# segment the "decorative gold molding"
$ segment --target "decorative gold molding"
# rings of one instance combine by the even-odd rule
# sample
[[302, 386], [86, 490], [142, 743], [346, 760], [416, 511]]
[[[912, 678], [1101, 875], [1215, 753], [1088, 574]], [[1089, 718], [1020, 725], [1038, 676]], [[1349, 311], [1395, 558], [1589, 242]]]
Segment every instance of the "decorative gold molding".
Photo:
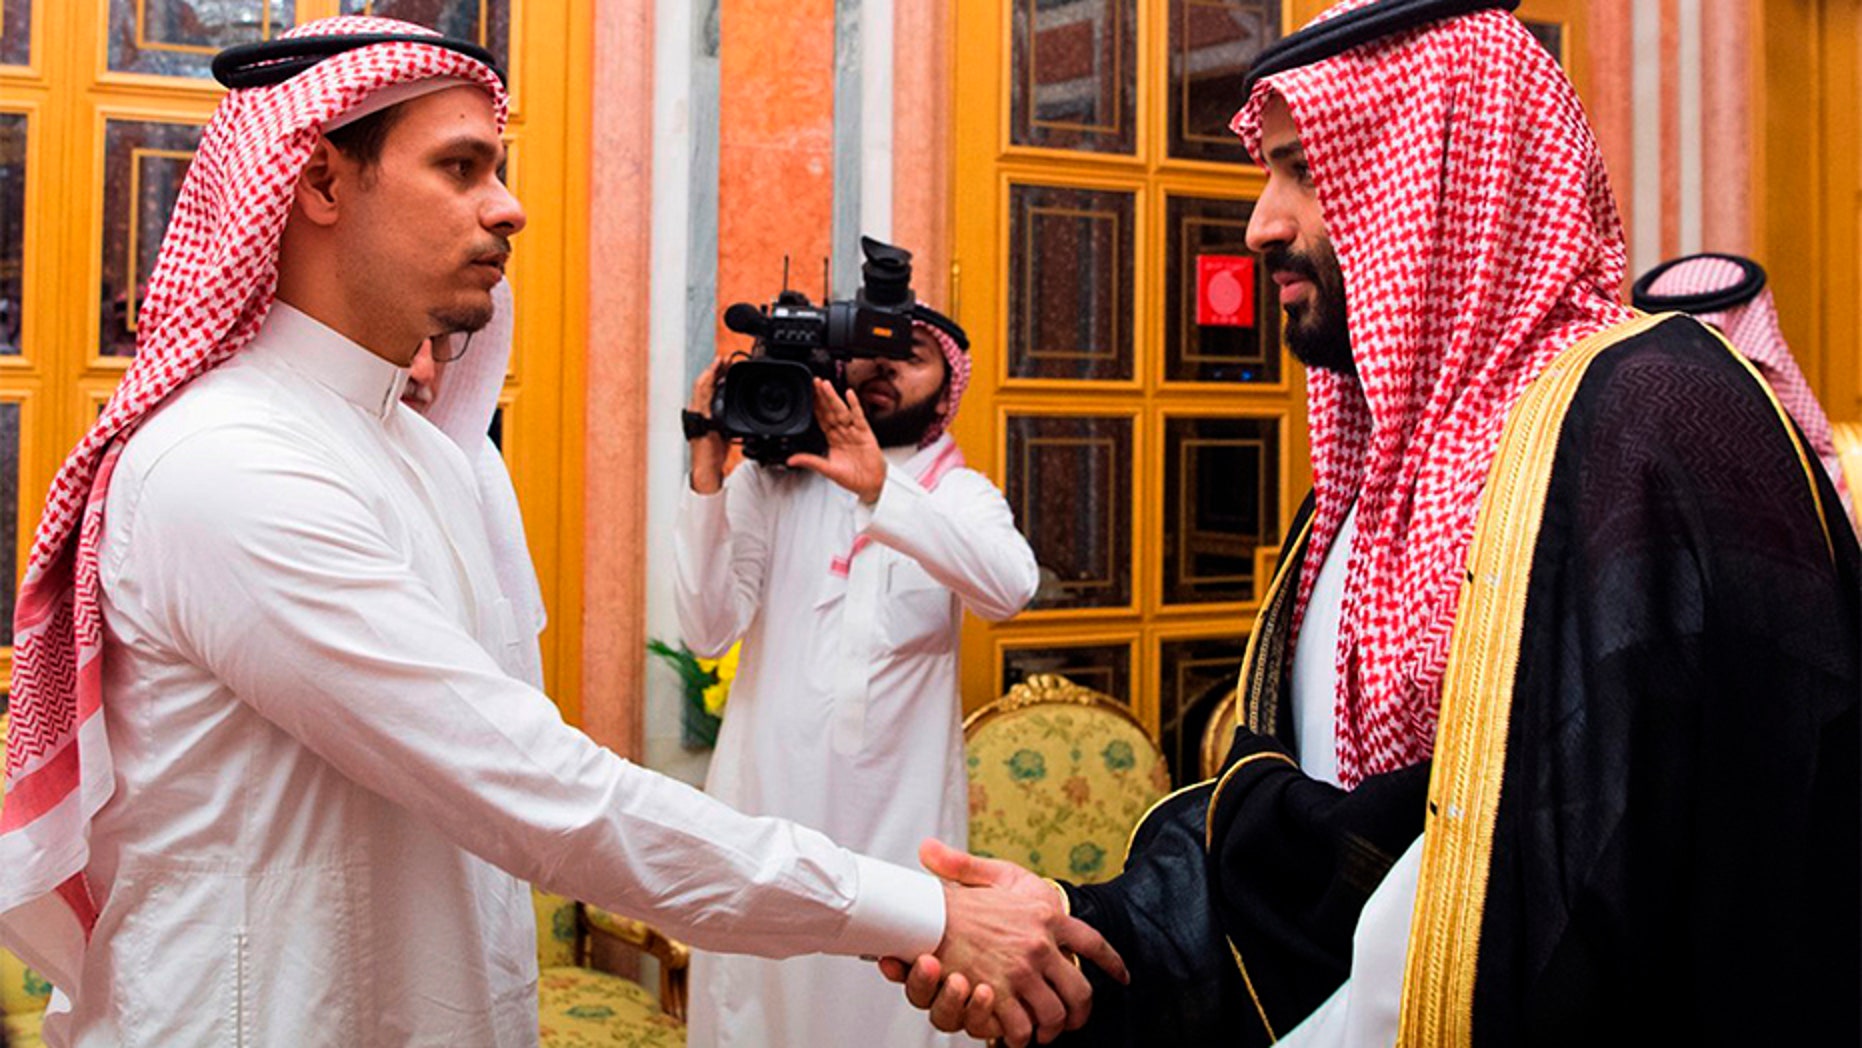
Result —
[[[1130, 191], [1059, 186], [1031, 183], [1012, 183], [1010, 199], [1016, 198], [1015, 189], [1031, 190], [1115, 198], [1118, 206], [1102, 209], [1045, 205], [1022, 197], [1025, 202], [1023, 213], [1014, 219], [1022, 228], [1021, 288], [1024, 306], [1021, 328], [1022, 358], [1038, 363], [1042, 359], [1106, 361], [1115, 368], [1127, 362], [1131, 346], [1121, 346], [1121, 275], [1127, 271], [1122, 247], [1126, 212], [1135, 212], [1136, 194]], [[1109, 270], [1102, 285], [1109, 302], [1104, 313], [1111, 326], [1107, 349], [1050, 348], [1035, 345], [1036, 261], [1045, 257], [1038, 249], [1036, 226], [1041, 218], [1073, 219], [1109, 225]], [[1020, 362], [1012, 359], [1011, 367]]]
[[1207, 777], [1213, 777], [1219, 769], [1219, 763], [1226, 754], [1238, 725], [1239, 689], [1232, 689], [1223, 699], [1219, 700], [1205, 728], [1200, 745], [1200, 770]]
[[1067, 705], [1107, 710], [1133, 726], [1156, 748], [1157, 743], [1152, 734], [1127, 706], [1111, 696], [1082, 686], [1059, 674], [1035, 674], [1011, 688], [1007, 694], [973, 712], [963, 720], [962, 729], [966, 740], [988, 723], [1002, 716], [1042, 705]]
[[[1193, 8], [1266, 15], [1262, 5], [1235, 2], [1231, 0], [1185, 0], [1180, 9], [1179, 31], [1182, 47], [1173, 49], [1171, 57], [1180, 64], [1183, 71], [1179, 84], [1176, 101], [1183, 119], [1180, 134], [1184, 141], [1210, 144], [1235, 145], [1236, 141], [1233, 135], [1192, 132], [1187, 127], [1187, 115], [1190, 108], [1191, 77], [1190, 68], [1189, 28]], [[1267, 22], [1264, 16], [1259, 28], [1266, 28]], [[1264, 46], [1271, 45], [1272, 41], [1265, 41]], [[1275, 4], [1283, 10], [1285, 5]]]
[[[1092, 124], [1043, 120], [1036, 116], [1036, 74], [1038, 66], [1037, 47], [1039, 6], [1034, 0], [1019, 0], [1026, 12], [1027, 38], [1026, 116], [1030, 132], [1040, 129], [1076, 132], [1093, 137], [1115, 137], [1123, 132], [1123, 112], [1126, 90], [1122, 77], [1126, 29], [1123, 24], [1126, 0], [1113, 0], [1110, 12], [1110, 48], [1112, 60], [1110, 97], [1100, 91], [1100, 99], [1111, 103], [1113, 123], [1107, 124]], [[1098, 80], [1105, 75], [1095, 65], [1092, 79]]]
[[[1053, 655], [1064, 651], [1077, 656], [1105, 656], [1101, 661], [1073, 664], [1062, 667], [1063, 675], [1076, 682], [1105, 694], [1117, 696], [1115, 683], [1122, 677], [1128, 690], [1133, 676], [1133, 647], [1135, 639], [1131, 637], [1058, 644], [1044, 640], [1021, 643], [1006, 643], [998, 646], [998, 672], [995, 679], [1002, 682], [1001, 689], [1004, 693], [1013, 686], [1006, 683], [1007, 674], [1019, 655]], [[1023, 673], [1024, 679], [1035, 674]]]
[[[137, 0], [134, 13], [135, 25], [135, 46], [138, 51], [160, 51], [207, 56], [216, 55], [222, 48], [212, 45], [199, 45], [175, 43], [150, 38], [147, 33], [147, 9], [149, 0]], [[271, 0], [254, 0], [260, 9], [259, 40], [268, 40], [272, 38], [273, 30]]]
[[[182, 160], [190, 164], [196, 151], [152, 148], [136, 146], [131, 149], [129, 190], [126, 202], [126, 240], [124, 270], [125, 276], [126, 330], [134, 335], [137, 331], [137, 315], [139, 311], [139, 267], [143, 170], [144, 160]], [[172, 212], [174, 201], [170, 201], [168, 209]], [[166, 230], [166, 218], [163, 225]]]
[[[1171, 528], [1166, 517], [1166, 539], [1174, 541], [1174, 580], [1167, 572], [1162, 595], [1165, 604], [1175, 605], [1211, 602], [1212, 598], [1198, 595], [1175, 600], [1170, 598], [1170, 583], [1189, 591], [1226, 584], [1245, 584], [1252, 593], [1258, 583], [1253, 574], [1253, 550], [1272, 538], [1258, 533], [1242, 536], [1194, 527], [1199, 521], [1195, 504], [1200, 488], [1199, 453], [1204, 449], [1225, 449], [1255, 453], [1256, 488], [1255, 497], [1256, 512], [1263, 521], [1270, 519], [1267, 508], [1272, 507], [1277, 531], [1278, 504], [1277, 493], [1269, 491], [1268, 476], [1271, 464], [1277, 461], [1279, 434], [1273, 418], [1172, 416], [1165, 423], [1166, 450], [1175, 439], [1177, 488], [1168, 504], [1175, 508], [1176, 528]], [[1254, 543], [1246, 551], [1228, 555], [1247, 562], [1247, 572], [1226, 574], [1198, 574], [1194, 560], [1202, 551], [1195, 540], [1208, 541], [1210, 537], [1242, 539]], [[1271, 424], [1267, 436], [1197, 436], [1194, 429], [1183, 435], [1172, 435], [1170, 423], [1180, 421], [1190, 423], [1263, 421]], [[1171, 494], [1168, 469], [1165, 478], [1166, 496]]]
[[[1011, 415], [1005, 439], [1012, 435], [1013, 422], [1057, 419], [1093, 423], [1123, 423], [1125, 432], [1087, 436], [1046, 436], [1034, 431], [1039, 425], [1031, 426], [1021, 436], [1020, 483], [1015, 486], [1020, 497], [1013, 505], [1024, 531], [1032, 535], [1040, 531], [1035, 522], [1040, 493], [1033, 488], [1037, 452], [1058, 448], [1082, 448], [1105, 455], [1106, 476], [1113, 477], [1129, 473], [1131, 425], [1128, 417], [1095, 415], [1067, 416], [1017, 413]], [[1129, 558], [1130, 549], [1119, 550], [1118, 507], [1128, 501], [1130, 493], [1128, 489], [1103, 499], [1105, 550], [1104, 565], [1099, 575], [1087, 579], [1062, 581], [1060, 588], [1071, 596], [1083, 591], [1116, 589], [1119, 583], [1117, 575], [1121, 556]], [[1121, 457], [1125, 460], [1126, 470], [1120, 471]]]

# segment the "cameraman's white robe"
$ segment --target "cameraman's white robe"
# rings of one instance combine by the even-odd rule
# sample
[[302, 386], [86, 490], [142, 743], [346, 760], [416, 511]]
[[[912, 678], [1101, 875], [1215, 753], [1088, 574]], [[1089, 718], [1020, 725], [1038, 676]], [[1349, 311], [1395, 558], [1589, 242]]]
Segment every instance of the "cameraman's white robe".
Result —
[[[962, 847], [967, 837], [967, 784], [962, 759], [958, 673], [961, 603], [991, 621], [1012, 617], [1033, 597], [1038, 579], [1035, 559], [1000, 492], [980, 473], [950, 466], [958, 454], [949, 435], [920, 451], [891, 450], [884, 492], [870, 508], [823, 476], [746, 465], [732, 472], [721, 495], [684, 494], [674, 550], [677, 602], [685, 643], [700, 654], [719, 655], [741, 636], [744, 646], [707, 785], [708, 792], [749, 813], [784, 816], [822, 831], [849, 848], [912, 865], [921, 839], [932, 835]], [[700, 954], [693, 963], [690, 1048], [858, 1048], [949, 1043], [870, 964], [843, 958], [799, 958], [781, 962]], [[869, 540], [849, 559], [859, 535]], [[931, 490], [914, 478], [932, 476]]]

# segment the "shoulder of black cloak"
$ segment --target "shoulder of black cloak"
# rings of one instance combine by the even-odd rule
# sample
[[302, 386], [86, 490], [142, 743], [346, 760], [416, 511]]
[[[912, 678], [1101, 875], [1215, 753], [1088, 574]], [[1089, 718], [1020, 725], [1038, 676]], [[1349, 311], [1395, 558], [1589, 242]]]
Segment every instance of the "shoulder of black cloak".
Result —
[[1857, 545], [1832, 488], [1760, 380], [1711, 333], [1679, 316], [1625, 340], [1593, 361], [1562, 421], [1531, 570], [1482, 915], [1472, 1017], [1477, 1045], [1597, 1043], [1858, 1043], [1857, 985], [1862, 984], [1862, 765], [1858, 761], [1858, 604], [1862, 602]]

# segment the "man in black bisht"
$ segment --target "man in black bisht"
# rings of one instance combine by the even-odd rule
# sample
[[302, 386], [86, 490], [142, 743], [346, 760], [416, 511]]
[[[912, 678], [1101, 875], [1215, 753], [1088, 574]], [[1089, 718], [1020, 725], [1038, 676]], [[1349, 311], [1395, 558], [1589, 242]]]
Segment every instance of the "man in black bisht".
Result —
[[[1571, 86], [1551, 58], [1495, 0], [1349, 0], [1257, 60], [1236, 129], [1269, 177], [1248, 232], [1280, 288], [1291, 349], [1308, 364], [1315, 490], [1287, 537], [1283, 562], [1252, 631], [1240, 687], [1242, 722], [1222, 776], [1175, 794], [1141, 825], [1122, 877], [1102, 886], [1064, 886], [1074, 914], [1100, 929], [1131, 967], [1129, 987], [1096, 977], [1092, 1018], [1068, 1045], [1857, 1044], [1862, 976], [1862, 767], [1858, 761], [1858, 551], [1831, 484], [1768, 389], [1718, 335], [1680, 315], [1641, 316], [1617, 303], [1625, 269], [1622, 232], [1595, 144]], [[940, 1027], [997, 1032], [996, 995], [920, 959], [906, 989]], [[929, 850], [934, 872], [958, 879], [1007, 876], [997, 863]]]

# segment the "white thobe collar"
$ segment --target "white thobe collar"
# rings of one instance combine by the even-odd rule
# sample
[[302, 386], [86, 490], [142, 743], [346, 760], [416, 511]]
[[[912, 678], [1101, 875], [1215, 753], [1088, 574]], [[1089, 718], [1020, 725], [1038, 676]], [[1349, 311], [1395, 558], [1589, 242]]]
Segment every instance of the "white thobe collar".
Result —
[[1312, 777], [1338, 786], [1336, 699], [1338, 687], [1337, 662], [1345, 584], [1356, 532], [1357, 505], [1354, 501], [1320, 564], [1320, 570], [1312, 590], [1294, 650], [1291, 681], [1297, 755], [1302, 769]]
[[274, 304], [258, 332], [244, 352], [255, 359], [273, 358], [341, 396], [366, 412], [385, 420], [399, 403], [408, 379], [408, 369], [386, 360], [297, 309], [279, 301]]
[[929, 444], [921, 447], [904, 445], [882, 448], [882, 452], [887, 460], [889, 467], [905, 469], [916, 478], [916, 474], [909, 469], [911, 465], [919, 461], [929, 462], [942, 452], [947, 444], [951, 443], [953, 438], [947, 433], [941, 435]]

